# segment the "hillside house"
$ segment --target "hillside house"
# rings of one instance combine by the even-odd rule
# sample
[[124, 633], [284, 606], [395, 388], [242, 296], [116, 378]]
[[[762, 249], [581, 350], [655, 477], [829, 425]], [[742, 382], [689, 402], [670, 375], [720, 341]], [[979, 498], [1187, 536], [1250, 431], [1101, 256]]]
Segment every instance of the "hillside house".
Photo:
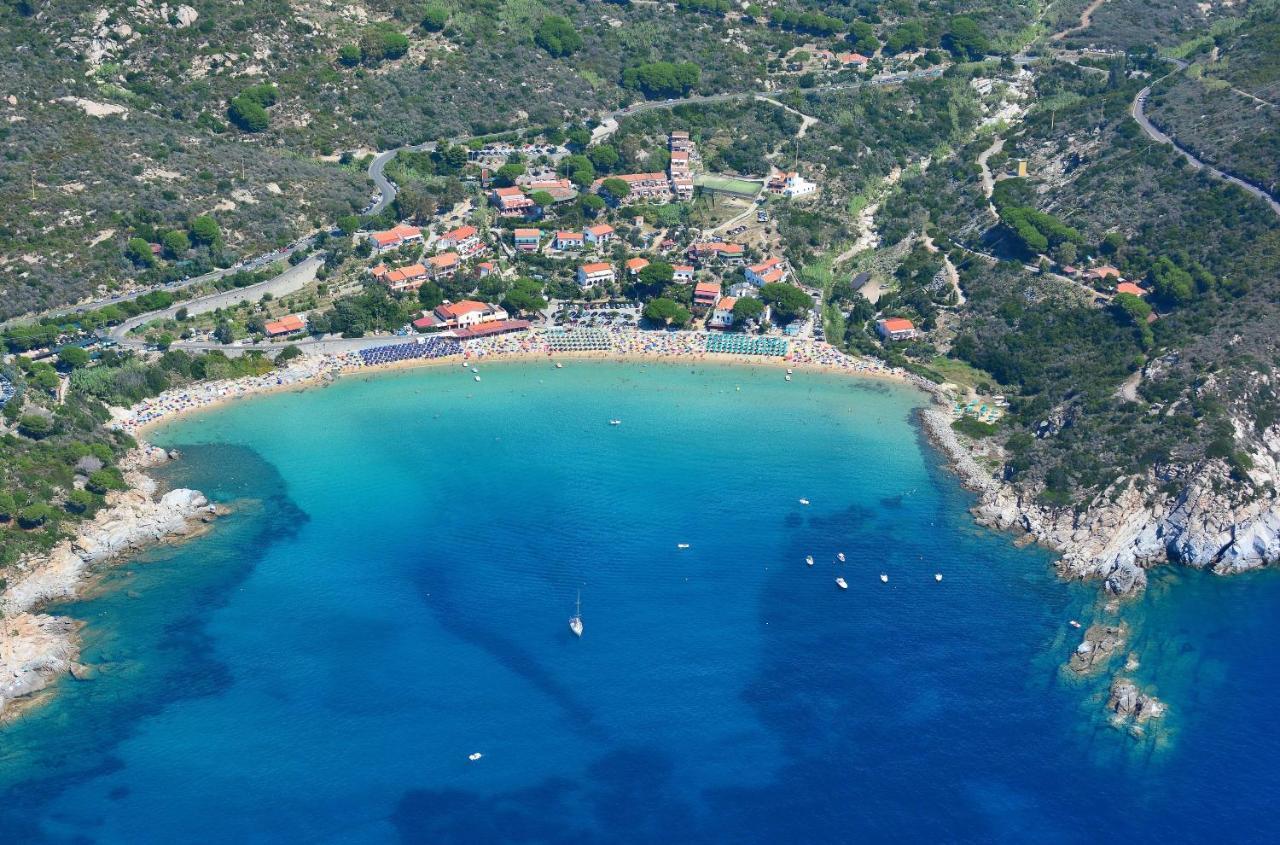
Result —
[[288, 335], [295, 334], [304, 330], [306, 326], [305, 318], [301, 315], [294, 314], [283, 317], [279, 320], [266, 323], [264, 327], [266, 335], [273, 338]]
[[735, 297], [727, 296], [722, 298], [715, 304], [707, 323], [709, 328], [730, 328], [734, 322], [733, 309], [737, 301]]
[[693, 303], [695, 310], [704, 311], [714, 308], [721, 298], [721, 285], [716, 282], [700, 282], [695, 285], [693, 297]]
[[746, 280], [758, 286], [785, 281], [788, 275], [785, 264], [782, 259], [775, 257], [770, 257], [758, 264], [747, 267], [745, 271]]
[[581, 265], [577, 272], [577, 282], [579, 286], [585, 288], [594, 286], [611, 284], [615, 279], [614, 268], [610, 263], [598, 262]]
[[449, 231], [440, 236], [436, 243], [436, 251], [455, 251], [465, 259], [484, 251], [486, 247], [477, 228], [471, 225], [464, 225]]
[[392, 290], [397, 291], [416, 290], [428, 276], [428, 269], [422, 263], [416, 263], [402, 268], [391, 270], [384, 274], [380, 280]]
[[905, 318], [885, 318], [877, 321], [877, 333], [884, 339], [890, 341], [898, 341], [911, 339], [916, 337], [918, 333], [913, 323]]
[[461, 264], [460, 256], [452, 251], [433, 256], [427, 260], [427, 270], [429, 278], [436, 279], [451, 276], [456, 273]]
[[388, 230], [369, 233], [368, 239], [373, 247], [375, 254], [395, 249], [407, 243], [420, 242], [424, 239], [419, 228], [404, 224], [400, 224]]
[[536, 214], [536, 204], [518, 187], [495, 188], [490, 194], [492, 203], [497, 209], [500, 216], [505, 217], [527, 217]]
[[561, 251], [574, 250], [579, 250], [585, 247], [585, 237], [583, 232], [577, 232], [560, 231], [556, 233], [553, 243], [554, 248]]
[[627, 260], [625, 266], [628, 273], [632, 278], [637, 277], [642, 270], [651, 263], [646, 259], [641, 257], [636, 257]]
[[584, 231], [585, 242], [597, 247], [603, 247], [613, 240], [615, 233], [614, 228], [606, 223], [589, 227]]
[[695, 268], [691, 265], [682, 264], [673, 266], [673, 279], [676, 283], [685, 284], [692, 283], [695, 276]]
[[534, 228], [516, 228], [513, 233], [513, 241], [516, 250], [523, 252], [536, 252], [540, 246], [541, 230]]

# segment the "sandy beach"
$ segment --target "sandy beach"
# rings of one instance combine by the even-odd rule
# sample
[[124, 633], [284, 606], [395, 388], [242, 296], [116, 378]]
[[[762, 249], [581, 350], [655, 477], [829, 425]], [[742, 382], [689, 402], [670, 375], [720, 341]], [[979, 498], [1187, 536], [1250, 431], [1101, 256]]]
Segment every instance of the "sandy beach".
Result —
[[[708, 338], [724, 336], [700, 332], [595, 331], [589, 335], [592, 344], [601, 348], [579, 349], [553, 348], [552, 335], [540, 329], [461, 342], [461, 353], [435, 357], [410, 357], [386, 363], [369, 364], [360, 352], [303, 356], [286, 367], [260, 376], [195, 384], [171, 390], [117, 412], [112, 425], [137, 437], [155, 426], [235, 400], [286, 390], [296, 390], [331, 381], [345, 374], [496, 361], [606, 360], [628, 362], [651, 360], [688, 363], [715, 363], [774, 367], [896, 380], [929, 390], [934, 386], [904, 370], [887, 367], [878, 361], [851, 356], [823, 342], [811, 340], [789, 340], [786, 355], [754, 355], [707, 351]], [[377, 347], [410, 346], [418, 344], [418, 338], [389, 338]], [[573, 331], [554, 338], [574, 337]]]

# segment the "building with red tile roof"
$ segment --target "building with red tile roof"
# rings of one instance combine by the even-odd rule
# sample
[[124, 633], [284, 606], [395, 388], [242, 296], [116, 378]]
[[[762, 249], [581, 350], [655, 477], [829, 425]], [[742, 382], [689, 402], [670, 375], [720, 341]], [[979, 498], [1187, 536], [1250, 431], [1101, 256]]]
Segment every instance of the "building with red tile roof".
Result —
[[540, 245], [541, 237], [541, 230], [534, 228], [516, 228], [513, 233], [513, 240], [515, 248], [520, 251], [529, 252], [537, 251]]
[[1148, 291], [1138, 285], [1131, 282], [1120, 282], [1116, 288], [1116, 293], [1123, 293], [1141, 297], [1147, 296]]
[[495, 188], [491, 193], [491, 199], [501, 216], [506, 217], [528, 216], [536, 212], [536, 204], [518, 187]]
[[784, 281], [787, 277], [786, 267], [782, 259], [775, 257], [769, 257], [760, 263], [747, 267], [744, 273], [747, 281], [760, 286], [767, 284]]
[[877, 331], [884, 340], [894, 341], [910, 339], [916, 337], [917, 331], [913, 323], [909, 320], [902, 318], [885, 318], [877, 321]]
[[279, 320], [266, 323], [264, 328], [268, 337], [275, 337], [293, 334], [303, 331], [306, 325], [305, 321], [301, 315], [294, 314], [283, 317]]
[[427, 262], [429, 275], [433, 279], [451, 275], [459, 269], [461, 261], [460, 256], [453, 252], [447, 252], [430, 257]]
[[693, 296], [693, 303], [696, 308], [707, 309], [716, 305], [721, 296], [721, 287], [719, 283], [715, 282], [700, 282], [695, 285]]
[[428, 269], [419, 262], [402, 268], [389, 271], [380, 279], [393, 290], [416, 290], [428, 276]]
[[630, 275], [635, 276], [642, 270], [650, 264], [648, 260], [642, 257], [635, 257], [625, 261], [625, 266]]
[[396, 248], [406, 243], [422, 240], [421, 229], [405, 224], [399, 224], [391, 229], [370, 233], [368, 237], [376, 252], [382, 252]]
[[476, 227], [471, 225], [463, 225], [443, 234], [436, 242], [436, 251], [450, 250], [458, 252], [462, 257], [471, 257], [485, 250], [485, 246]]
[[584, 264], [578, 268], [577, 281], [580, 287], [586, 287], [612, 283], [615, 279], [614, 269], [611, 264], [602, 262]]
[[434, 309], [433, 314], [446, 328], [466, 328], [489, 322], [507, 320], [507, 312], [498, 306], [473, 300], [463, 300], [455, 303], [444, 303]]
[[553, 241], [553, 247], [558, 250], [581, 249], [585, 244], [585, 237], [582, 232], [558, 231]]
[[589, 227], [584, 230], [585, 241], [597, 246], [603, 246], [613, 239], [615, 231], [611, 225], [605, 224], [601, 224]]
[[732, 326], [734, 322], [733, 309], [737, 301], [733, 296], [724, 296], [716, 303], [708, 320], [707, 326], [714, 328], [727, 328]]

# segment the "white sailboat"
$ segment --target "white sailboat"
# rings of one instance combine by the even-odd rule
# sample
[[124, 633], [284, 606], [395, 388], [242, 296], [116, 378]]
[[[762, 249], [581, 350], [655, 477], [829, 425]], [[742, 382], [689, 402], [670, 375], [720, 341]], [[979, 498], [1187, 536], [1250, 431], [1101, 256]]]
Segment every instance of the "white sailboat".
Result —
[[580, 592], [579, 590], [576, 607], [574, 616], [570, 619], [569, 624], [570, 630], [578, 637], [583, 636], [583, 625], [580, 610]]

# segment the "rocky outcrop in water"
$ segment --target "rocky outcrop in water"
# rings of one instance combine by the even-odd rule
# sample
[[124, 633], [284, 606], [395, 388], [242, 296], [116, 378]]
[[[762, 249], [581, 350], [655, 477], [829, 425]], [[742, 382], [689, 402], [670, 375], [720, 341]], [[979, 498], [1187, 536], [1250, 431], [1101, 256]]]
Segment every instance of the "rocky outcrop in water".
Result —
[[0, 719], [5, 715], [6, 703], [44, 688], [55, 678], [68, 671], [79, 671], [76, 621], [34, 612], [48, 602], [73, 597], [84, 581], [90, 566], [151, 545], [193, 535], [220, 512], [198, 490], [176, 489], [157, 497], [155, 481], [140, 471], [168, 459], [163, 450], [143, 446], [121, 464], [129, 490], [109, 495], [107, 506], [90, 522], [83, 525], [73, 539], [61, 542], [49, 554], [20, 561], [13, 568], [10, 582], [0, 597]]
[[1116, 625], [1094, 624], [1087, 629], [1081, 642], [1074, 651], [1069, 662], [1069, 667], [1078, 674], [1088, 674], [1101, 670], [1110, 660], [1113, 655], [1123, 647], [1128, 638], [1128, 627], [1123, 623]]
[[1166, 711], [1166, 706], [1154, 696], [1141, 691], [1135, 683], [1128, 678], [1116, 677], [1112, 683], [1107, 704], [1107, 709], [1113, 713], [1112, 722], [1117, 726], [1134, 728], [1149, 720], [1162, 717]]

